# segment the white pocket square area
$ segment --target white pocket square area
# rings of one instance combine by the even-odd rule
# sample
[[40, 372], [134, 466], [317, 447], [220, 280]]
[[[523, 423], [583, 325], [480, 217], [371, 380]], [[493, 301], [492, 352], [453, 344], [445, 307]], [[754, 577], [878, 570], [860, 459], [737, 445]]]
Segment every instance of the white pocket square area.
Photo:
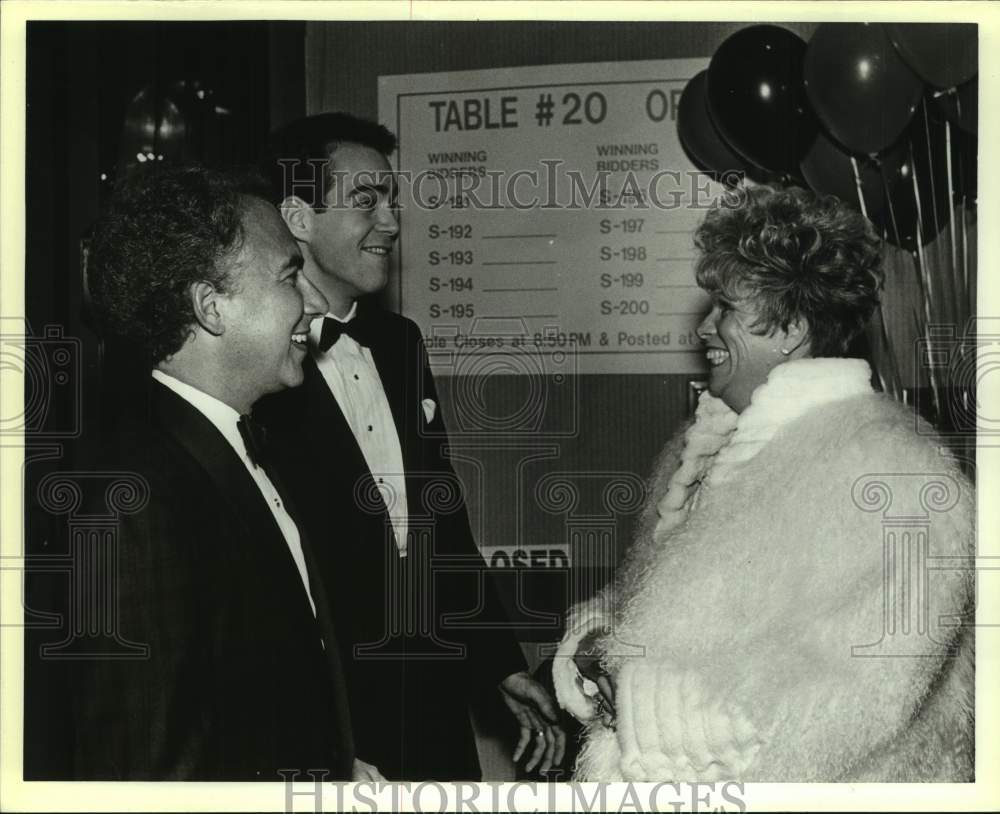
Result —
[[436, 402], [432, 399], [423, 399], [421, 404], [427, 423], [431, 423], [434, 419], [437, 407]]

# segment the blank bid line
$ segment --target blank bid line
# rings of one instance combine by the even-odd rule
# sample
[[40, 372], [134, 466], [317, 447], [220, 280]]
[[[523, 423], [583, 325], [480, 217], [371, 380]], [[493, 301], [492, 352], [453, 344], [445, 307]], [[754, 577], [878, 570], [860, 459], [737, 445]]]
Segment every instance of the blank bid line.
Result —
[[656, 258], [656, 262], [671, 262], [692, 261], [698, 258], [691, 256], [693, 257], [668, 257]]
[[526, 234], [504, 235], [485, 235], [480, 239], [518, 239], [541, 238], [555, 238], [559, 235], [552, 233], [554, 234]]
[[531, 288], [485, 288], [482, 290], [486, 293], [528, 292], [552, 292], [560, 290], [556, 287], [535, 287]]
[[703, 316], [708, 312], [702, 311], [697, 312], [657, 312], [656, 316], [660, 317], [681, 316]]
[[[632, 349], [626, 350], [586, 350], [578, 349], [574, 352], [579, 356], [586, 355], [609, 355], [626, 354], [630, 355], [641, 354], [682, 354], [703, 356], [704, 350], [675, 350], [669, 349], [647, 350]], [[565, 351], [554, 351], [532, 350], [532, 353], [536, 353], [544, 356], [553, 356], [557, 353], [565, 355]]]
[[517, 266], [540, 265], [549, 265], [556, 264], [558, 261], [550, 261], [487, 261], [482, 263], [483, 266]]
[[554, 319], [558, 317], [558, 314], [518, 314], [516, 315], [507, 315], [495, 318], [504, 319]]
[[656, 287], [658, 289], [691, 289], [700, 288], [700, 286], [693, 284], [657, 284]]
[[663, 229], [661, 230], [656, 230], [655, 233], [658, 234], [687, 234], [691, 232], [691, 229]]

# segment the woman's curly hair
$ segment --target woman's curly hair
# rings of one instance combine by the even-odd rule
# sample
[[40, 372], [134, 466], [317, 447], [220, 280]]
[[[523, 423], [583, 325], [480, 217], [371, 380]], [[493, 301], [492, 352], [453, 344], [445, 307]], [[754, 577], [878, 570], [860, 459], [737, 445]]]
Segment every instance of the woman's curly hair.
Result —
[[88, 286], [97, 318], [103, 331], [133, 343], [154, 365], [178, 351], [191, 333], [195, 317], [189, 293], [192, 284], [204, 280], [224, 292], [229, 284], [226, 268], [219, 261], [239, 251], [244, 241], [243, 217], [247, 204], [246, 191], [233, 176], [202, 168], [175, 168], [160, 166], [140, 166], [117, 184], [112, 199], [95, 226], [88, 263]]
[[695, 233], [695, 244], [701, 253], [696, 265], [696, 282], [707, 291], [734, 301], [751, 301], [761, 315], [757, 325], [763, 332], [781, 328], [803, 318], [808, 325], [811, 351], [814, 356], [841, 356], [864, 328], [877, 305], [883, 277], [880, 243], [868, 221], [833, 196], [821, 196], [803, 189], [759, 186], [737, 189], [735, 206], [731, 201], [710, 212]]

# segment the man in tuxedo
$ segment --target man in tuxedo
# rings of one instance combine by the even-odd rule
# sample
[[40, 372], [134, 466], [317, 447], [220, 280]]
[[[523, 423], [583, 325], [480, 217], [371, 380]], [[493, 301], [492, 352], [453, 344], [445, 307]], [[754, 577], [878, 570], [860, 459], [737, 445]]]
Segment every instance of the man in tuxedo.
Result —
[[472, 535], [459, 481], [443, 450], [447, 438], [420, 331], [412, 321], [361, 300], [384, 289], [399, 228], [395, 214], [395, 181], [388, 161], [397, 141], [383, 126], [339, 112], [301, 119], [274, 133], [265, 166], [284, 220], [303, 253], [305, 274], [330, 304], [324, 319], [313, 322], [303, 387], [264, 399], [260, 411], [280, 450], [279, 465], [315, 542], [320, 574], [332, 602], [345, 665], [358, 757], [391, 780], [480, 779], [481, 771], [468, 715], [469, 699], [497, 687], [521, 728], [514, 760], [528, 754], [528, 768], [548, 769], [561, 761], [565, 743], [550, 696], [525, 670], [525, 664]]
[[[88, 284], [105, 332], [134, 346], [152, 365], [146, 410], [116, 432], [90, 473], [119, 473], [133, 488], [130, 507], [122, 507], [114, 546], [73, 576], [82, 593], [63, 612], [68, 640], [41, 655], [41, 666], [56, 673], [48, 687], [64, 687], [69, 727], [59, 748], [66, 765], [37, 772], [52, 779], [282, 781], [284, 770], [325, 772], [326, 779], [351, 779], [353, 759], [349, 714], [328, 603], [306, 536], [266, 458], [266, 450], [248, 414], [261, 395], [300, 385], [310, 321], [327, 310], [326, 301], [301, 272], [302, 256], [276, 209], [226, 176], [202, 169], [173, 169], [144, 168], [122, 182], [93, 236]], [[72, 636], [81, 607], [106, 600], [117, 614], [110, 637]], [[107, 514], [108, 492], [95, 496], [93, 512]]]

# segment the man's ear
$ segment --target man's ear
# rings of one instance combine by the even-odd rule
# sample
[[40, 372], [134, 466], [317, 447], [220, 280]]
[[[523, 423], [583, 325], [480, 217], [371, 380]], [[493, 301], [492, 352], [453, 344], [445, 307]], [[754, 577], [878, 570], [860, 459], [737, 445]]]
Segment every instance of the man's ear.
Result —
[[205, 281], [198, 281], [191, 286], [190, 293], [195, 318], [199, 325], [207, 332], [215, 336], [221, 336], [225, 330], [224, 320], [219, 305], [219, 293], [214, 286]]
[[304, 242], [308, 242], [311, 236], [313, 221], [316, 211], [299, 197], [293, 195], [285, 198], [279, 206], [279, 210], [284, 221], [292, 235], [295, 239]]

